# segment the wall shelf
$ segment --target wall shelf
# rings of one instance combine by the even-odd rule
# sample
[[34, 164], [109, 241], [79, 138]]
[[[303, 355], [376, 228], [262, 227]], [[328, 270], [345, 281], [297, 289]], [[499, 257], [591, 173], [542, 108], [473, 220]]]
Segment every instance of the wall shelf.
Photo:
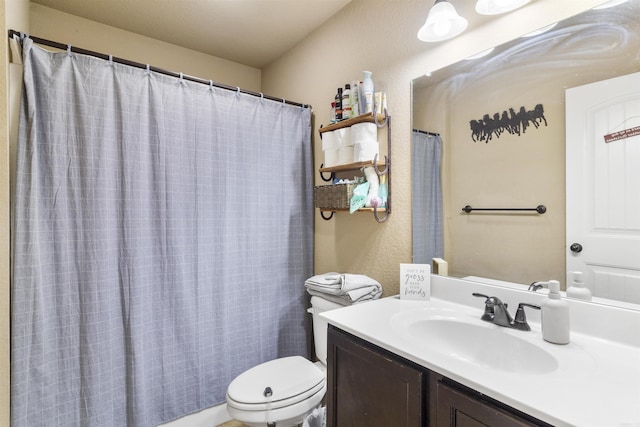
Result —
[[385, 110], [385, 114], [376, 114], [374, 117], [373, 113], [367, 113], [326, 126], [319, 129], [320, 134], [338, 129], [343, 128], [349, 127], [359, 123], [369, 122], [374, 123], [380, 127], [385, 127], [388, 116]]
[[[321, 139], [323, 133], [352, 126], [359, 123], [375, 123], [377, 128], [387, 128], [387, 152], [384, 161], [378, 159], [377, 154], [372, 161], [357, 162], [326, 167], [322, 165], [319, 169], [321, 179], [326, 182], [332, 182], [336, 173], [355, 171], [361, 170], [366, 167], [373, 167], [378, 177], [385, 175], [387, 176], [387, 199], [386, 206], [381, 208], [368, 207], [357, 210], [360, 212], [372, 212], [376, 221], [380, 223], [386, 221], [391, 211], [391, 179], [390, 168], [391, 164], [390, 160], [391, 152], [391, 118], [385, 109], [384, 114], [378, 114], [368, 113], [332, 124], [325, 127], [321, 126], [319, 130]], [[334, 208], [320, 207], [320, 212], [323, 219], [328, 220], [332, 218], [335, 212], [349, 211], [349, 208]], [[331, 174], [327, 179], [323, 174], [325, 173]], [[384, 212], [384, 218], [377, 215]], [[324, 216], [328, 211], [330, 215]]]
[[319, 172], [324, 173], [349, 172], [347, 171], [357, 170], [366, 167], [375, 165], [379, 167], [386, 166], [386, 162], [377, 160], [376, 162], [372, 161], [359, 162], [340, 165], [333, 166], [329, 167], [323, 167], [319, 168]]

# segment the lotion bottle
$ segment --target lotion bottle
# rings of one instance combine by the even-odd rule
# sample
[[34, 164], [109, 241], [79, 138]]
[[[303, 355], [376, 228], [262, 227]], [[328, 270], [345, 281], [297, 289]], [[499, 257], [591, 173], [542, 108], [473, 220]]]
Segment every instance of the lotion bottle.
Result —
[[570, 326], [569, 305], [566, 301], [562, 299], [560, 292], [560, 285], [558, 281], [554, 280], [548, 281], [549, 293], [548, 297], [541, 305], [541, 315], [542, 335], [544, 340], [556, 344], [568, 344], [570, 340]]
[[363, 84], [364, 106], [364, 113], [370, 113], [374, 112], [374, 84], [372, 78], [372, 72], [368, 71], [363, 71]]
[[572, 284], [567, 289], [566, 293], [567, 297], [589, 301], [592, 299], [592, 294], [590, 290], [584, 286], [583, 277], [583, 273], [579, 271], [572, 271]]
[[381, 207], [386, 207], [388, 195], [387, 175], [383, 175], [381, 176], [380, 177], [380, 182], [379, 187], [378, 194], [381, 199], [382, 203]]

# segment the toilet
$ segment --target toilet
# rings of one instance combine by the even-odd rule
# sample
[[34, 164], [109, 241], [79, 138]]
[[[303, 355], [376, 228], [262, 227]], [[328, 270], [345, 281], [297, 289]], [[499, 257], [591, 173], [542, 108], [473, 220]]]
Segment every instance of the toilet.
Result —
[[302, 424], [306, 416], [319, 406], [326, 392], [327, 321], [319, 317], [319, 313], [344, 306], [313, 295], [311, 299], [312, 307], [308, 310], [312, 315], [315, 350], [319, 362], [314, 363], [300, 356], [286, 357], [272, 360], [256, 366], [240, 374], [229, 385], [226, 396], [227, 410], [231, 417], [251, 427], [290, 427]]

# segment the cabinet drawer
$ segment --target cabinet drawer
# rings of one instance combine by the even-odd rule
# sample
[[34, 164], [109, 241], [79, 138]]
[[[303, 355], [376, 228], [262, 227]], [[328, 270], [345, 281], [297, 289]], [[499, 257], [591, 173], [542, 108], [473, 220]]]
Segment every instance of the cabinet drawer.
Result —
[[472, 395], [446, 383], [438, 381], [436, 386], [437, 400], [437, 422], [434, 424], [438, 427], [534, 427], [547, 426], [547, 423], [537, 423], [502, 408], [486, 400], [480, 399], [481, 394]]

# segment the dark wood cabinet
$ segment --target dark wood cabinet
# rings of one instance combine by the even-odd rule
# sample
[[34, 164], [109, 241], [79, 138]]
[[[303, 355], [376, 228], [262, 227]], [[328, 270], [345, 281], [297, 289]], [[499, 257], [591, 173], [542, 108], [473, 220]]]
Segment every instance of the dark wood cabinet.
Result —
[[404, 361], [381, 349], [374, 348], [366, 342], [330, 326], [328, 338], [327, 407], [327, 426], [346, 427], [406, 426], [417, 427], [423, 426], [424, 400], [423, 394], [425, 374], [422, 369]]
[[449, 384], [445, 380], [436, 380], [437, 403], [436, 422], [430, 424], [439, 427], [481, 427], [485, 426], [498, 427], [522, 427], [545, 426], [549, 425], [537, 420], [529, 420], [525, 414], [517, 414], [514, 409], [507, 410], [500, 407], [487, 398], [483, 398], [480, 393], [474, 391], [464, 392], [460, 385]]
[[512, 427], [551, 426], [543, 422], [401, 357], [330, 325], [329, 324], [328, 339], [327, 380], [327, 427], [401, 427], [405, 426], [440, 427]]

